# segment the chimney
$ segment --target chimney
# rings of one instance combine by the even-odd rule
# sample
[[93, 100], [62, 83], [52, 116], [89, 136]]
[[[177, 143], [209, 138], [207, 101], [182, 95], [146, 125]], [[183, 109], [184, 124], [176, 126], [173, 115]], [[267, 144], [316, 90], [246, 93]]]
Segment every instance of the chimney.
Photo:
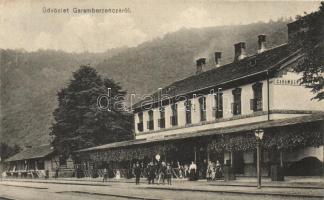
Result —
[[220, 66], [221, 56], [221, 52], [215, 52], [215, 66], [218, 67]]
[[263, 35], [258, 35], [258, 48], [259, 46], [258, 50], [258, 53], [262, 53], [263, 52], [266, 50], [266, 35], [262, 34]]
[[203, 72], [204, 70], [204, 69], [206, 62], [206, 58], [200, 58], [196, 60], [196, 64], [197, 68], [196, 74], [199, 74]]
[[234, 61], [237, 61], [242, 59], [246, 57], [246, 46], [244, 42], [240, 42], [234, 45], [235, 49], [235, 54]]

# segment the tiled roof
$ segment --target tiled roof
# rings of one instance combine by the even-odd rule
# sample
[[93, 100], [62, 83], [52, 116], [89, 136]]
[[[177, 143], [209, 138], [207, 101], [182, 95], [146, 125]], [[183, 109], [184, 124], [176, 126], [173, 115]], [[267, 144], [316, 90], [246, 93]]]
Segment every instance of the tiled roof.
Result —
[[219, 128], [203, 131], [197, 131], [191, 132], [184, 134], [170, 135], [160, 139], [149, 141], [151, 140], [142, 139], [132, 140], [120, 142], [112, 143], [108, 144], [79, 150], [75, 152], [85, 152], [117, 148], [126, 147], [143, 144], [156, 142], [176, 140], [189, 138], [198, 137], [208, 136], [222, 134], [236, 133], [255, 130], [258, 129], [265, 129], [277, 127], [282, 127], [286, 126], [302, 124], [315, 122], [324, 121], [324, 113], [318, 113], [316, 114], [312, 114], [304, 116], [273, 120], [253, 123], [240, 125], [231, 126]]
[[119, 142], [111, 143], [94, 147], [89, 148], [85, 149], [82, 149], [75, 152], [84, 152], [96, 150], [108, 149], [120, 147], [126, 147], [126, 146], [142, 144], [147, 143], [146, 139], [138, 139], [136, 140], [131, 140]]
[[5, 162], [23, 160], [34, 159], [38, 158], [42, 158], [47, 156], [53, 153], [54, 152], [54, 148], [53, 148], [49, 145], [42, 145], [44, 146], [32, 147], [34, 148], [29, 148], [23, 151], [18, 153], [11, 157], [5, 160]]
[[[162, 95], [166, 94], [172, 97], [179, 95], [183, 95], [187, 94], [191, 92], [198, 91], [207, 88], [212, 87], [253, 75], [260, 73], [264, 73], [268, 70], [280, 67], [280, 63], [292, 55], [296, 54], [297, 50], [292, 50], [288, 44], [283, 44], [283, 45], [270, 49], [261, 53], [256, 54], [245, 58], [241, 60], [230, 63], [204, 72], [200, 74], [191, 76], [182, 80], [177, 81], [162, 89]], [[153, 102], [158, 100], [159, 95], [161, 95], [161, 91], [151, 94]], [[138, 109], [143, 101], [141, 101], [132, 106]], [[144, 103], [149, 103], [146, 99]]]

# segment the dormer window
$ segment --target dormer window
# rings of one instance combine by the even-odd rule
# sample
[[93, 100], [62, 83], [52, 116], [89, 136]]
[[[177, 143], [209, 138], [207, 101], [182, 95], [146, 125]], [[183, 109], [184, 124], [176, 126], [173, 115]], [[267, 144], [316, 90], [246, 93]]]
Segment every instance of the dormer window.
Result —
[[147, 129], [150, 130], [154, 130], [154, 123], [153, 114], [153, 110], [149, 110], [151, 111], [148, 111], [149, 119], [147, 122]]
[[199, 101], [200, 117], [201, 121], [206, 121], [206, 97], [201, 97], [200, 99], [199, 97]]
[[254, 111], [254, 112], [258, 111], [262, 111], [263, 110], [262, 107], [262, 88], [263, 84], [259, 82], [257, 83], [256, 83], [252, 85], [253, 91], [253, 99], [250, 100], [250, 109]]
[[137, 129], [139, 132], [143, 132], [143, 112], [139, 112], [138, 115], [139, 123], [137, 125]]
[[233, 97], [232, 110], [232, 114], [235, 115], [240, 115], [241, 113], [241, 90], [243, 89], [239, 88], [237, 88], [232, 91]]

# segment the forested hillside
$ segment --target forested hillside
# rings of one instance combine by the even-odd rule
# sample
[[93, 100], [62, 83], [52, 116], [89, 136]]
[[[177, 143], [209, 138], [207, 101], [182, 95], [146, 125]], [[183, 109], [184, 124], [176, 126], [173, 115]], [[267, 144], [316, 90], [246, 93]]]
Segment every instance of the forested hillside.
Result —
[[94, 65], [110, 57], [122, 49], [117, 49], [98, 54], [87, 53], [79, 54], [73, 54], [60, 51], [44, 50], [33, 52], [26, 52], [22, 50], [0, 50], [0, 60], [1, 72], [0, 76], [1, 84], [1, 128], [0, 141], [12, 144], [16, 143], [23, 147], [27, 144], [32, 145], [40, 144], [49, 142], [48, 132], [52, 122], [52, 113], [57, 105], [57, 92], [60, 88], [64, 87], [71, 77], [73, 72], [82, 64], [89, 64]]
[[214, 27], [199, 29], [183, 29], [174, 33], [167, 34], [163, 38], [159, 38], [152, 41], [144, 43], [135, 48], [130, 48], [119, 54], [99, 64], [96, 69], [108, 76], [113, 78], [118, 81], [130, 92], [135, 92], [139, 94], [149, 94], [161, 87], [165, 86], [172, 82], [186, 77], [195, 74], [195, 60], [199, 57], [207, 57], [207, 69], [211, 68], [213, 64], [213, 55], [215, 51], [222, 51], [222, 64], [232, 62], [234, 54], [234, 43], [242, 41], [246, 42], [248, 55], [256, 53], [258, 47], [257, 42], [257, 35], [262, 34], [267, 34], [267, 47], [271, 47], [285, 43], [287, 40], [287, 30], [286, 26], [287, 22], [279, 21], [280, 22], [260, 23], [238, 26]]
[[212, 54], [216, 51], [223, 51], [222, 63], [232, 62], [234, 51], [234, 43], [244, 40], [247, 44], [247, 48], [249, 55], [257, 51], [257, 34], [267, 34], [268, 38], [267, 47], [275, 46], [286, 42], [287, 38], [286, 20], [277, 22], [261, 23], [246, 25], [197, 29], [184, 29], [144, 43], [134, 48], [124, 48], [110, 50], [104, 53], [90, 53], [76, 54], [50, 50], [42, 50], [35, 52], [26, 52], [22, 50], [1, 50], [0, 54], [1, 80], [1, 127], [0, 140], [12, 144], [16, 143], [23, 147], [27, 144], [36, 145], [49, 142], [48, 132], [52, 122], [52, 113], [57, 105], [56, 93], [60, 88], [64, 87], [71, 77], [71, 72], [75, 71], [81, 64], [91, 64], [102, 74], [119, 82], [128, 92], [140, 94], [149, 93], [172, 82], [186, 77], [195, 73], [195, 59], [202, 56], [208, 56], [207, 64], [212, 64]]

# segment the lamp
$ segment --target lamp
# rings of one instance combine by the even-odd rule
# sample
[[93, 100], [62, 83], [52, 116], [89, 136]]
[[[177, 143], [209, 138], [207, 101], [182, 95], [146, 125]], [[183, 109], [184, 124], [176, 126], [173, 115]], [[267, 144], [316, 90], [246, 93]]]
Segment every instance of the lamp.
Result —
[[262, 140], [264, 134], [264, 130], [262, 129], [257, 129], [256, 131], [255, 129], [255, 134], [256, 138]]
[[263, 137], [264, 133], [264, 130], [262, 129], [258, 129], [254, 131], [255, 135], [257, 139], [257, 188], [260, 189], [261, 189], [261, 141]]
[[2, 167], [1, 162], [2, 160], [0, 155], [0, 180], [2, 183], [2, 174], [3, 172], [2, 171]]

